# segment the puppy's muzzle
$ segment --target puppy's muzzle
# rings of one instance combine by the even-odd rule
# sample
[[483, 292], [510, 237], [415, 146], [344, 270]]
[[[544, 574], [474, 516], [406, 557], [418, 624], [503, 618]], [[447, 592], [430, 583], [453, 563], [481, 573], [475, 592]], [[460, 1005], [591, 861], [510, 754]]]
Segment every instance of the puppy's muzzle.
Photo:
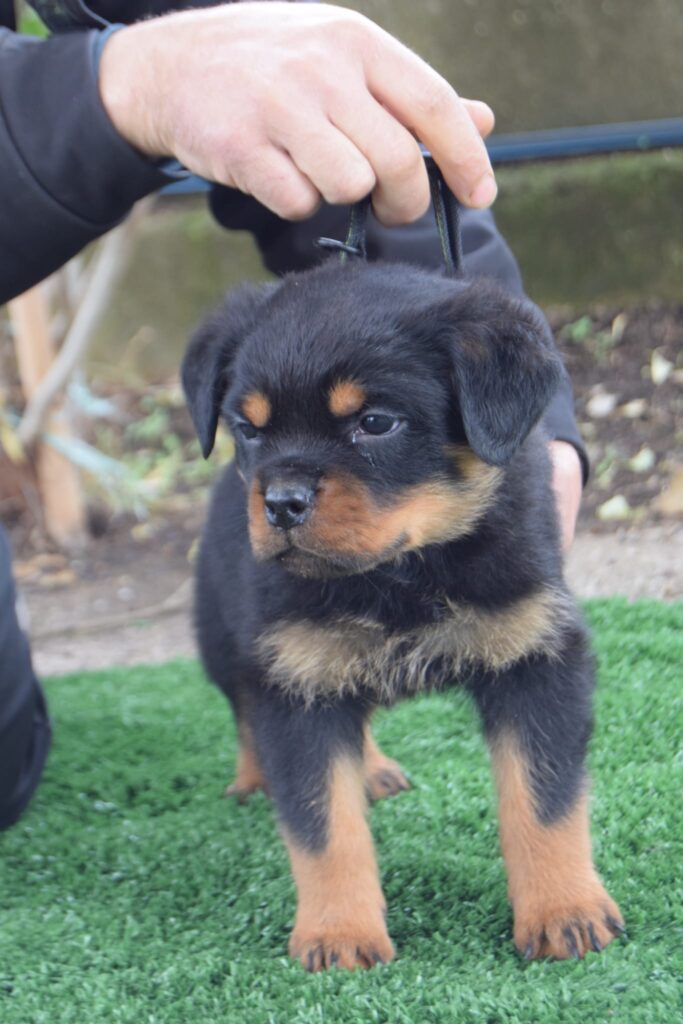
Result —
[[289, 530], [304, 524], [309, 518], [314, 506], [316, 491], [315, 487], [308, 482], [295, 480], [289, 481], [277, 480], [268, 484], [264, 493], [264, 502], [266, 519], [271, 526], [279, 530]]

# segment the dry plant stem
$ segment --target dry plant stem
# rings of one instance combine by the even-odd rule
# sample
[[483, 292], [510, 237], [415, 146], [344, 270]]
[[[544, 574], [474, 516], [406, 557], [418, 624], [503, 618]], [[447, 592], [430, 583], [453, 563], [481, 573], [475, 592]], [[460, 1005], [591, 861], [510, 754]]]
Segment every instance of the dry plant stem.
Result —
[[[71, 463], [49, 445], [38, 445], [35, 458], [46, 530], [61, 547], [77, 548], [83, 545], [86, 537], [85, 509], [77, 472]], [[39, 285], [9, 304], [10, 315], [15, 329], [17, 357], [22, 386], [28, 402], [37, 390], [40, 382], [48, 371], [53, 357], [47, 303]], [[48, 427], [55, 435], [68, 436], [69, 430], [65, 417], [54, 412]]]
[[94, 332], [110, 300], [112, 292], [126, 265], [129, 256], [132, 227], [132, 218], [108, 235], [103, 241], [87, 283], [83, 297], [57, 356], [29, 399], [18, 429], [18, 436], [23, 445], [28, 447], [37, 439], [49, 410], [64, 388], [70, 377], [81, 361], [91, 341]]

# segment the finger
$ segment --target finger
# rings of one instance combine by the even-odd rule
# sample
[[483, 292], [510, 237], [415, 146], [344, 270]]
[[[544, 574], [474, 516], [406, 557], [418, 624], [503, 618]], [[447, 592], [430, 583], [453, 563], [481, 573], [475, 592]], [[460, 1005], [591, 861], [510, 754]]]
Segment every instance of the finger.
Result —
[[482, 138], [486, 139], [493, 129], [495, 125], [495, 114], [488, 104], [482, 101], [463, 98], [461, 96], [462, 102], [479, 133]]
[[317, 110], [308, 112], [304, 118], [307, 126], [305, 131], [301, 131], [300, 123], [285, 133], [279, 132], [280, 144], [285, 146], [297, 168], [315, 187], [327, 202], [333, 204], [348, 204], [356, 202], [371, 193], [376, 183], [376, 177], [372, 166], [358, 145]]
[[283, 219], [292, 220], [306, 219], [314, 214], [320, 204], [321, 198], [320, 192], [306, 175], [299, 168], [288, 153], [273, 145], [266, 144], [249, 153], [249, 159], [241, 163], [233, 161], [229, 168], [212, 172], [211, 177], [218, 182], [237, 188], [253, 197]]
[[366, 61], [366, 75], [369, 88], [378, 100], [430, 150], [441, 170], [448, 185], [463, 204], [474, 207], [485, 207], [492, 203], [497, 191], [492, 169], [483, 141], [464, 103], [446, 81], [406, 48], [397, 43], [384, 47], [382, 61]]
[[337, 126], [365, 156], [374, 173], [376, 184], [373, 194], [373, 208], [379, 220], [386, 225], [409, 222], [421, 216], [428, 209], [430, 195], [424, 160], [414, 137], [383, 107], [366, 92], [345, 97], [344, 106], [331, 111], [330, 115]]

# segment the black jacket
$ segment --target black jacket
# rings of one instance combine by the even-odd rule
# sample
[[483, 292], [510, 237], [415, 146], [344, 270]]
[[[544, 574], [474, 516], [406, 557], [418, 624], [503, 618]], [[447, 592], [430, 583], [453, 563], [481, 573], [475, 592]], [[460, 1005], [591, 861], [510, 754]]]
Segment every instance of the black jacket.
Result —
[[[116, 225], [139, 199], [168, 183], [170, 177], [127, 144], [115, 131], [100, 102], [96, 78], [97, 30], [81, 26], [76, 30], [61, 32], [46, 40], [37, 40], [0, 29], [0, 304], [41, 280], [89, 243]], [[321, 258], [311, 243], [318, 235], [343, 236], [348, 211], [327, 206], [308, 222], [286, 223], [253, 200], [231, 189], [213, 189], [211, 203], [214, 214], [227, 227], [253, 232], [269, 269], [276, 273], [305, 268]], [[523, 293], [519, 271], [489, 212], [463, 211], [462, 226], [466, 271], [495, 277], [512, 292]], [[388, 230], [371, 220], [368, 242], [370, 258], [403, 259], [437, 267], [441, 260], [438, 238], [430, 213], [414, 225]], [[132, 21], [137, 16], [196, 4], [158, 0], [100, 0], [96, 16], [86, 8], [80, 22]], [[544, 418], [550, 435], [572, 442], [586, 464], [585, 455], [574, 417], [571, 387], [567, 378]], [[80, 0], [35, 0], [46, 22], [63, 29]]]

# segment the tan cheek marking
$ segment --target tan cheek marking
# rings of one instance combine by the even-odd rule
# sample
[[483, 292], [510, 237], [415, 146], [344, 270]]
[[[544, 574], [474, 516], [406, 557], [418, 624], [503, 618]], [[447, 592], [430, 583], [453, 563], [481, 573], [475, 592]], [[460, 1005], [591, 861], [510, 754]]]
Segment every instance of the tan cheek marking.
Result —
[[351, 380], [340, 380], [335, 383], [329, 391], [328, 400], [328, 406], [334, 416], [343, 417], [351, 415], [359, 411], [366, 402], [366, 393], [362, 386]]
[[447, 448], [448, 455], [455, 462], [460, 473], [460, 480], [430, 483], [414, 488], [389, 516], [389, 527], [397, 536], [406, 535], [408, 539], [404, 550], [415, 549], [435, 543], [445, 543], [469, 535], [494, 502], [503, 474], [502, 469], [485, 464], [468, 447], [452, 445]]
[[503, 470], [480, 463], [480, 468], [462, 483], [431, 484], [417, 490], [393, 513], [391, 526], [398, 535], [407, 534], [406, 550], [424, 547], [430, 544], [446, 543], [471, 533], [493, 502]]
[[267, 425], [272, 415], [272, 410], [270, 402], [267, 396], [260, 392], [251, 392], [244, 397], [242, 401], [242, 411], [247, 420], [256, 428], [261, 429]]
[[[504, 474], [500, 467], [491, 466], [479, 459], [469, 447], [462, 445], [449, 445], [446, 449], [447, 456], [452, 459], [460, 475], [460, 481], [449, 483], [447, 491], [442, 492], [444, 509], [424, 507], [422, 514], [417, 517], [417, 526], [414, 547], [432, 543], [445, 542], [467, 536], [476, 526], [495, 501]], [[445, 523], [440, 517], [445, 512], [447, 517]]]
[[588, 924], [602, 947], [615, 937], [605, 921], [608, 914], [617, 921], [621, 920], [619, 909], [604, 890], [592, 862], [587, 796], [582, 793], [566, 817], [548, 826], [542, 825], [537, 818], [525, 760], [514, 735], [508, 733], [498, 737], [492, 746], [492, 760], [498, 789], [501, 845], [509, 880], [508, 889], [514, 912], [514, 937], [519, 950], [529, 955], [565, 958], [572, 954], [567, 945], [566, 929], [571, 926], [580, 956], [591, 948]]
[[355, 477], [326, 477], [317, 497], [314, 513], [306, 534], [325, 549], [342, 553], [372, 556], [384, 550], [395, 540], [391, 524], [386, 523], [380, 510], [365, 487]]
[[[444, 543], [469, 534], [494, 501], [504, 471], [481, 462], [469, 449], [453, 447], [451, 454], [458, 462], [461, 480], [428, 483], [409, 489], [401, 500], [389, 507], [378, 505], [364, 485], [353, 476], [329, 476], [323, 480], [310, 523], [299, 532], [306, 545], [321, 552], [348, 554], [370, 559], [378, 559], [400, 546], [402, 553], [434, 543]], [[248, 507], [250, 539], [256, 556], [265, 558], [281, 550], [283, 542], [274, 535], [265, 518], [262, 497], [255, 483], [250, 492]]]
[[306, 533], [328, 550], [365, 556], [379, 556], [401, 542], [401, 551], [413, 550], [434, 543], [445, 543], [470, 534], [494, 502], [503, 474], [500, 468], [487, 465], [467, 449], [453, 446], [450, 454], [458, 461], [461, 477], [459, 481], [448, 480], [431, 482], [408, 489], [399, 501], [388, 507], [379, 505], [361, 483], [352, 477], [330, 477], [325, 480], [317, 499], [315, 513]]
[[285, 539], [268, 525], [265, 515], [265, 509], [263, 497], [256, 481], [254, 481], [250, 488], [247, 506], [248, 512], [248, 529], [250, 542], [254, 556], [258, 559], [265, 559], [275, 556], [286, 547], [287, 543]]
[[270, 532], [265, 517], [264, 501], [257, 485], [254, 480], [249, 493], [248, 506], [248, 520], [250, 539], [252, 546], [255, 550], [266, 547]]
[[387, 634], [378, 623], [358, 618], [343, 618], [323, 627], [308, 622], [288, 623], [276, 626], [260, 639], [259, 648], [269, 680], [280, 688], [311, 703], [321, 695], [357, 694], [363, 689], [371, 690], [381, 700], [392, 701], [399, 693], [414, 692], [436, 683], [429, 673], [436, 658], [443, 659], [443, 683], [457, 679], [469, 664], [480, 664], [492, 671], [500, 671], [538, 650], [550, 658], [559, 650], [563, 631], [575, 615], [573, 602], [562, 592], [549, 587], [521, 599], [504, 609], [489, 611], [449, 601], [449, 615], [433, 626], [398, 634]]
[[389, 962], [395, 955], [384, 921], [385, 903], [379, 880], [372, 838], [366, 818], [366, 805], [362, 762], [342, 756], [331, 766], [328, 795], [328, 839], [323, 852], [312, 853], [301, 846], [285, 831], [285, 838], [298, 894], [297, 914], [289, 945], [290, 955], [298, 958], [311, 971], [335, 965], [342, 968], [370, 967], [378, 961]]

